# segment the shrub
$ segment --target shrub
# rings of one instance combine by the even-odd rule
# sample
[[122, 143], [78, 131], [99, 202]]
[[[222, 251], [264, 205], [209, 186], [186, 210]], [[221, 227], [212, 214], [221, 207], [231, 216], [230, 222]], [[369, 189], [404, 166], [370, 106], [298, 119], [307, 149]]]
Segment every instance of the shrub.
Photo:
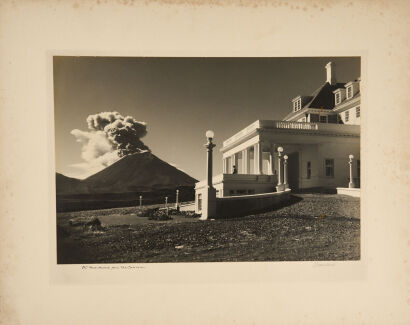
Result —
[[75, 227], [79, 226], [83, 226], [83, 228], [87, 228], [87, 227], [92, 230], [102, 229], [100, 220], [96, 217], [78, 217], [76, 218], [70, 219], [69, 222], [70, 226]]
[[193, 211], [180, 211], [178, 214], [182, 215], [189, 218], [198, 218], [202, 216], [199, 214], [197, 214]]
[[152, 208], [154, 209], [149, 209], [145, 211], [144, 215], [150, 220], [156, 220], [158, 221], [169, 220], [173, 219], [167, 214], [167, 210], [166, 209]]

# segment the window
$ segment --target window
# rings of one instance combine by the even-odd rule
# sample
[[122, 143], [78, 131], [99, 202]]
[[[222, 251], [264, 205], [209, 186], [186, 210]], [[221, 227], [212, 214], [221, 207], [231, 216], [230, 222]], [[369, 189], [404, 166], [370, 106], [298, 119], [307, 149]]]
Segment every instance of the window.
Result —
[[307, 163], [307, 179], [310, 179], [311, 177], [311, 163], [309, 160]]
[[327, 116], [320, 116], [320, 120], [319, 118], [320, 123], [327, 123]]
[[345, 114], [345, 122], [348, 122], [349, 120], [349, 111], [346, 111]]
[[202, 194], [198, 194], [197, 199], [198, 197], [197, 201], [198, 205], [198, 211], [201, 211], [202, 209]]
[[341, 96], [340, 92], [337, 92], [335, 95], [335, 103], [336, 105], [340, 103], [341, 101]]
[[301, 99], [297, 99], [299, 100], [295, 100], [293, 103], [293, 109], [295, 112], [301, 109]]
[[359, 106], [357, 107], [356, 108], [356, 118], [360, 117], [360, 106]]
[[350, 85], [347, 89], [347, 98], [351, 98], [353, 94], [353, 87], [351, 86]]
[[334, 159], [325, 159], [325, 173], [326, 177], [334, 177]]

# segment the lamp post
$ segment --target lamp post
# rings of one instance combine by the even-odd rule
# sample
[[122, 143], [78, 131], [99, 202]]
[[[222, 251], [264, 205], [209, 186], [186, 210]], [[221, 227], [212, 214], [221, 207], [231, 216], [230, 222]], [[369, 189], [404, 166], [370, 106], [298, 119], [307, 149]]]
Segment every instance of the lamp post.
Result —
[[212, 171], [213, 149], [215, 145], [212, 141], [214, 136], [214, 132], [209, 129], [206, 133], [207, 143], [204, 145], [207, 150], [206, 178], [206, 185], [201, 192], [204, 199], [203, 202], [201, 214], [201, 220], [205, 220], [216, 215], [216, 191], [213, 187], [212, 180]]
[[207, 176], [207, 185], [208, 187], [212, 187], [212, 167], [213, 153], [213, 149], [215, 146], [212, 141], [214, 136], [214, 132], [212, 130], [208, 130], [206, 133], [206, 137], [208, 141], [205, 145], [205, 146], [207, 150], [207, 168], [206, 172]]
[[282, 174], [281, 159], [282, 161], [281, 155], [283, 151], [283, 147], [279, 147], [277, 148], [278, 154], [278, 183], [276, 188], [277, 190], [277, 192], [282, 191], [283, 191], [284, 187], [284, 186], [282, 183]]
[[179, 205], [179, 201], [178, 203], [179, 199], [179, 191], [177, 188], [176, 193], [176, 199], [175, 208], [178, 209]]
[[284, 166], [283, 170], [284, 169], [283, 173], [284, 177], [284, 184], [283, 184], [285, 189], [288, 189], [289, 188], [287, 171], [288, 173], [287, 169], [288, 157], [287, 155], [284, 155], [284, 160], [283, 162]]
[[353, 179], [353, 159], [354, 157], [351, 153], [349, 156], [349, 183], [348, 187], [351, 188], [355, 188], [355, 185]]

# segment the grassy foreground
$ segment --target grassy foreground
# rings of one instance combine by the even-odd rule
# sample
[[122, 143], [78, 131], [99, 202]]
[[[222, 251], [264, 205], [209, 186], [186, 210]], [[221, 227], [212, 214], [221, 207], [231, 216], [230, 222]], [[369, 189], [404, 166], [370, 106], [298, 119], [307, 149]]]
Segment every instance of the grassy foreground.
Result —
[[[321, 194], [299, 194], [292, 196], [292, 204], [275, 210], [239, 218], [203, 221], [183, 216], [173, 216], [174, 220], [164, 221], [149, 221], [135, 214], [136, 208], [121, 208], [108, 210], [66, 213], [58, 213], [57, 218], [58, 229], [57, 249], [58, 263], [67, 264], [156, 262], [269, 261], [360, 260], [360, 199], [346, 196]], [[102, 229], [93, 229], [69, 226], [68, 219], [75, 217], [91, 216], [102, 217]]]

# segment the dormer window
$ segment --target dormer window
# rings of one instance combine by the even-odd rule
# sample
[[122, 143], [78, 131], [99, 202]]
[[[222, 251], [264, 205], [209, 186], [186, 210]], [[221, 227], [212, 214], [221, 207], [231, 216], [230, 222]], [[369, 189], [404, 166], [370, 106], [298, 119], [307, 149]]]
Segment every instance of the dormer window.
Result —
[[293, 111], [295, 112], [301, 109], [301, 98], [299, 98], [293, 101]]
[[346, 90], [343, 88], [339, 88], [334, 91], [333, 90], [335, 106], [340, 104], [345, 100], [346, 96]]
[[347, 99], [351, 98], [353, 95], [353, 86], [349, 86], [346, 91], [347, 93]]
[[340, 92], [337, 92], [335, 95], [335, 103], [336, 105], [340, 103], [341, 101], [341, 96]]

